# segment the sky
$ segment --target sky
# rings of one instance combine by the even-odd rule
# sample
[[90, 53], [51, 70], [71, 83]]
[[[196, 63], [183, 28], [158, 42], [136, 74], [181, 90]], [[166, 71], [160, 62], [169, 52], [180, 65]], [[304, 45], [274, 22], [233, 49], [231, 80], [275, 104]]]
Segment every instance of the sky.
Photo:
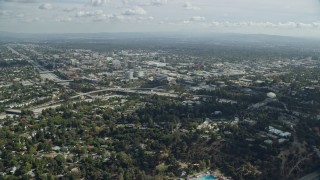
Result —
[[75, 0], [0, 0], [0, 31], [31, 33], [86, 33], [109, 32], [191, 32], [200, 33], [204, 32], [227, 33], [268, 34], [294, 36], [320, 37], [320, 0], [186, 0]]

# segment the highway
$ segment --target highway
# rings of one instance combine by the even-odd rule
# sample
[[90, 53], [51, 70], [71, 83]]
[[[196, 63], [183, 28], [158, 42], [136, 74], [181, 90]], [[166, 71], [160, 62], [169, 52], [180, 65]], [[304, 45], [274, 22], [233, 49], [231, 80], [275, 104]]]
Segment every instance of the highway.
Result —
[[[149, 89], [149, 91], [145, 91], [148, 89], [145, 89], [144, 91], [133, 88], [107, 88], [109, 89], [105, 89], [93, 91], [86, 93], [81, 93], [77, 95], [70, 98], [70, 100], [74, 100], [71, 102], [74, 103], [79, 102], [78, 98], [79, 98], [82, 96], [89, 96], [92, 94], [103, 92], [115, 92], [128, 93], [146, 95], [153, 95], [157, 94], [157, 95], [165, 97], [178, 98], [179, 96], [178, 94], [159, 92], [153, 92], [153, 89]], [[61, 106], [64, 101], [65, 100], [60, 100], [58, 101], [45, 103], [45, 104], [40, 105], [28, 108], [28, 110], [29, 110], [33, 111], [36, 116], [40, 114], [41, 114], [42, 110], [48, 109], [50, 108], [54, 109], [57, 107]], [[0, 119], [4, 119], [7, 115], [5, 113], [1, 113], [3, 114], [0, 114]], [[95, 98], [95, 96], [90, 99], [84, 100], [90, 102]], [[100, 98], [99, 95], [98, 98]]]
[[307, 175], [299, 179], [300, 180], [320, 180], [320, 169], [316, 171], [314, 171], [314, 172]]
[[81, 93], [77, 95], [70, 98], [71, 99], [75, 99], [80, 97], [81, 96], [90, 96], [90, 95], [102, 92], [113, 92], [128, 93], [132, 94], [149, 95], [156, 95], [165, 97], [178, 98], [179, 96], [178, 94], [162, 92], [153, 91], [157, 89], [148, 89], [142, 90], [134, 88], [108, 88], [106, 89], [105, 89], [93, 91], [86, 93]]
[[[19, 55], [24, 58], [36, 69], [38, 69], [39, 73], [42, 78], [52, 80], [57, 83], [60, 84], [64, 85], [66, 87], [67, 84], [66, 83], [74, 81], [72, 80], [63, 80], [58, 77], [53, 73], [42, 66], [35, 61], [33, 60], [29, 57], [16, 51], [16, 50], [9, 46], [6, 47], [14, 53], [18, 55]], [[35, 51], [33, 52], [39, 55], [39, 53]]]
[[18, 55], [23, 58], [27, 59], [30, 58], [26, 56], [16, 51], [16, 50], [9, 46], [6, 46], [7, 48], [8, 49], [13, 53], [17, 55]]

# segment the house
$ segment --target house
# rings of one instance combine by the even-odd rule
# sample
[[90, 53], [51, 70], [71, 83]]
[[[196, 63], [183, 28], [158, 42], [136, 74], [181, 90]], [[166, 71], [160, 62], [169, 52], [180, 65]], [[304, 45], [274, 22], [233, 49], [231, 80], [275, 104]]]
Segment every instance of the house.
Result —
[[279, 140], [278, 138], [278, 143], [281, 144], [282, 144], [287, 141], [287, 139], [281, 138]]
[[285, 132], [281, 130], [275, 128], [271, 126], [269, 126], [269, 132], [275, 135], [282, 137], [290, 137], [291, 135], [291, 133], [289, 132]]
[[13, 174], [16, 172], [17, 168], [15, 165], [11, 170], [10, 172]]
[[269, 139], [267, 140], [265, 140], [264, 143], [270, 145], [274, 144], [273, 143], [273, 141]]

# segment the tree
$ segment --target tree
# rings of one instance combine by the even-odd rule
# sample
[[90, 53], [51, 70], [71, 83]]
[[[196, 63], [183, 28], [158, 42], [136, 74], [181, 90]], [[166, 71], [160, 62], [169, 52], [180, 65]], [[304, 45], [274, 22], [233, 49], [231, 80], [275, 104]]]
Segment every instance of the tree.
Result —
[[124, 176], [123, 173], [120, 173], [118, 177], [118, 180], [124, 180]]
[[21, 170], [22, 174], [25, 174], [31, 170], [32, 166], [33, 165], [28, 162], [27, 162], [21, 167], [22, 169]]
[[59, 172], [63, 171], [65, 164], [66, 161], [63, 155], [60, 154], [58, 155], [54, 158], [57, 163], [58, 168], [57, 166], [57, 168]]

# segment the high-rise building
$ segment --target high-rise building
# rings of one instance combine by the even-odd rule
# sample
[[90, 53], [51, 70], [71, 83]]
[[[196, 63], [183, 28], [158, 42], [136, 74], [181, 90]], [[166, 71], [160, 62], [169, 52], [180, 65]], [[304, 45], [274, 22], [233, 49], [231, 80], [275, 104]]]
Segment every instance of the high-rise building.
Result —
[[133, 71], [128, 71], [126, 74], [126, 79], [130, 79], [129, 80], [133, 79], [133, 75], [134, 75]]
[[145, 76], [145, 72], [141, 70], [136, 70], [134, 74], [136, 76], [134, 77], [143, 78]]

